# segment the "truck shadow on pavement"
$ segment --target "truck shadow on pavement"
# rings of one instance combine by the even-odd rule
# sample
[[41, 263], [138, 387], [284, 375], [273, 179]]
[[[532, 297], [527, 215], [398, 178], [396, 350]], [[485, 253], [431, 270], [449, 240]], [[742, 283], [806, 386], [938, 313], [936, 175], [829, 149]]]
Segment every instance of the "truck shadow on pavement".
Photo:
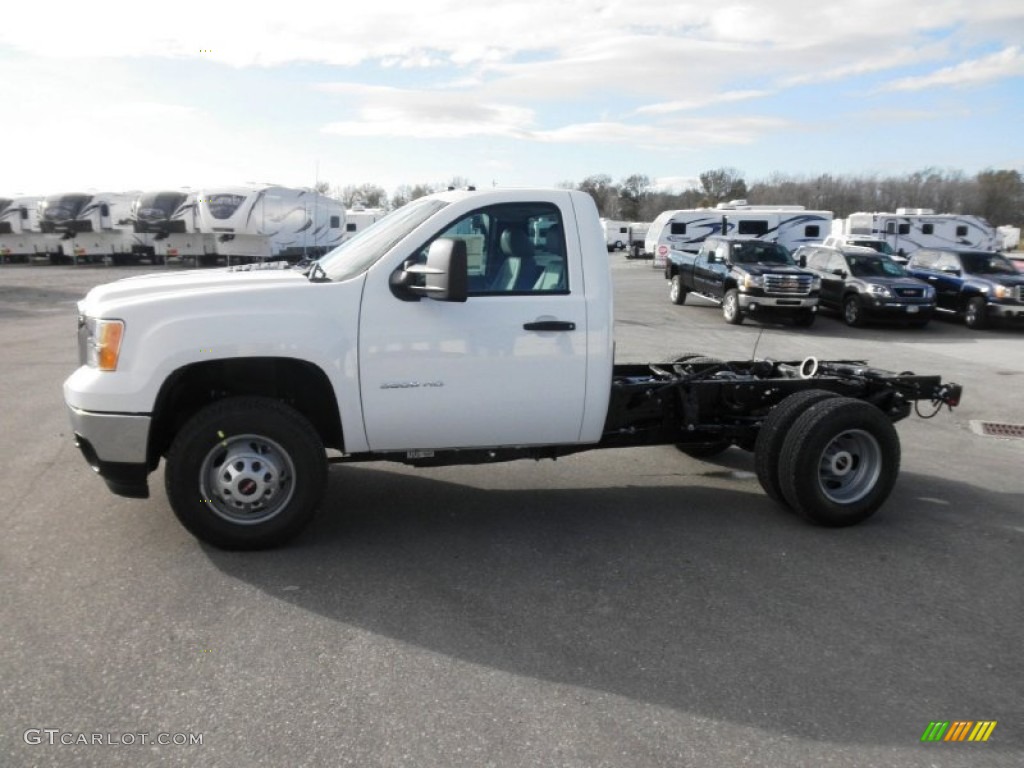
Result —
[[[1018, 588], [1024, 526], [1013, 499], [930, 477], [903, 474], [891, 499], [876, 517], [853, 529], [827, 530], [806, 525], [758, 492], [678, 484], [590, 489], [486, 490], [384, 467], [333, 470], [328, 498], [316, 522], [288, 548], [264, 553], [206, 552], [213, 563], [224, 572], [308, 611], [467, 662], [803, 738], [832, 742], [914, 746], [930, 719], [999, 718], [1020, 709], [1015, 682], [1023, 677], [1018, 634], [1021, 605]], [[1009, 727], [988, 749], [1014, 748]], [[301, 585], [301, 589], [282, 593], [281, 584]]]

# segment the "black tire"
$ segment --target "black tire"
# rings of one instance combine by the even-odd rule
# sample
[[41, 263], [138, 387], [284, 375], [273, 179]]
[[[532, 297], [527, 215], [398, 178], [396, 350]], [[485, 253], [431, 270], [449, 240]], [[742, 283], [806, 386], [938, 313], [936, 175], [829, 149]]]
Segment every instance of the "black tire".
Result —
[[864, 323], [864, 312], [862, 304], [859, 297], [855, 294], [850, 294], [844, 298], [842, 308], [842, 318], [847, 325], [853, 327], [861, 327]]
[[850, 398], [840, 397], [824, 401], [800, 416], [786, 435], [780, 459], [779, 477], [784, 498], [791, 508], [810, 522], [827, 527], [844, 527], [859, 523], [871, 516], [888, 497], [898, 476], [900, 463], [900, 442], [894, 426], [882, 411], [869, 403]]
[[817, 314], [814, 310], [804, 309], [806, 310], [801, 310], [794, 316], [793, 321], [794, 326], [799, 327], [811, 327], [815, 321]]
[[981, 330], [986, 329], [989, 325], [989, 319], [987, 313], [987, 305], [984, 297], [973, 297], [966, 304], [964, 316], [965, 325], [972, 330]]
[[233, 550], [265, 549], [283, 544], [301, 531], [313, 516], [323, 496], [327, 478], [326, 454], [319, 436], [305, 417], [280, 401], [261, 397], [234, 397], [206, 406], [188, 421], [174, 439], [166, 458], [165, 487], [171, 506], [181, 523], [197, 538], [218, 548]]
[[725, 292], [722, 305], [723, 317], [728, 324], [741, 325], [743, 321], [743, 315], [739, 305], [739, 293], [737, 289], [730, 289]]
[[676, 305], [683, 305], [686, 300], [687, 290], [683, 285], [681, 275], [677, 274], [671, 277], [670, 284], [669, 297], [671, 302]]
[[771, 410], [759, 430], [754, 447], [755, 470], [759, 481], [766, 494], [776, 502], [784, 506], [789, 507], [783, 495], [779, 474], [779, 463], [785, 438], [797, 419], [809, 409], [827, 399], [837, 397], [835, 393], [826, 390], [810, 389], [789, 395]]

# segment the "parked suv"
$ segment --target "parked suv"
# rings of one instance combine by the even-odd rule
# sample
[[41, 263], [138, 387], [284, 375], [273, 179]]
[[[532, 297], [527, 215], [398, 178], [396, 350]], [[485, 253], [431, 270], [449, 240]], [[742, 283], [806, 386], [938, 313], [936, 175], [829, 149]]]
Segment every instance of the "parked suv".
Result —
[[847, 246], [836, 248], [821, 246], [801, 246], [794, 254], [798, 264], [807, 268], [821, 278], [820, 304], [840, 311], [843, 320], [850, 326], [859, 326], [869, 319], [898, 320], [919, 327], [926, 326], [935, 308], [936, 292], [928, 283], [909, 276], [904, 267], [885, 255], [869, 247]]
[[991, 251], [928, 248], [918, 250], [912, 255], [908, 268], [911, 275], [928, 281], [936, 290], [937, 308], [963, 315], [966, 325], [973, 329], [985, 328], [995, 319], [1024, 320], [1024, 277], [1004, 255]]

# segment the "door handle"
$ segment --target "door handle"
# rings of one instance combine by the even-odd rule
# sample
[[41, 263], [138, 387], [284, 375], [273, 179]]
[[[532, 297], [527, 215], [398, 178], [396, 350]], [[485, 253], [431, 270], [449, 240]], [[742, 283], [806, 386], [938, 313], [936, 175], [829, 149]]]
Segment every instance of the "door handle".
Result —
[[576, 328], [576, 323], [568, 321], [538, 321], [524, 324], [523, 326], [524, 330], [541, 332], [562, 331], [574, 331]]

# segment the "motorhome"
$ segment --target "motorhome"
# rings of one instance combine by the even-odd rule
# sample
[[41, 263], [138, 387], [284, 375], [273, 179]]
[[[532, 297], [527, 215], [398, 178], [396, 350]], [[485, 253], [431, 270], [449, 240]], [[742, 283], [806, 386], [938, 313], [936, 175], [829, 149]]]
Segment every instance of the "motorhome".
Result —
[[196, 200], [197, 229], [199, 233], [215, 236], [217, 255], [230, 263], [279, 258], [298, 259], [305, 257], [316, 258], [342, 243], [345, 232], [345, 210], [340, 202], [308, 188], [292, 188], [274, 185], [247, 185], [233, 187], [207, 188], [198, 192]]
[[600, 221], [606, 245], [607, 251], [609, 252], [625, 250], [629, 245], [630, 241], [630, 226], [629, 222], [611, 219], [601, 218]]
[[55, 263], [61, 260], [100, 262], [106, 258], [119, 259], [131, 253], [133, 234], [130, 217], [132, 204], [139, 193], [79, 192], [56, 194], [45, 197], [39, 204], [40, 229], [52, 238], [47, 244], [51, 260]]
[[380, 208], [367, 208], [361, 205], [357, 205], [345, 211], [345, 228], [343, 239], [349, 239], [385, 215], [384, 209]]
[[38, 205], [42, 198], [38, 196], [17, 196], [9, 198], [0, 198], [0, 261], [27, 261], [34, 256], [45, 256], [47, 252], [44, 235], [39, 227]]
[[1003, 251], [1014, 251], [1019, 247], [1020, 241], [1021, 231], [1020, 227], [1007, 225], [997, 227], [999, 242], [999, 249]]
[[741, 200], [720, 204], [713, 209], [708, 208], [668, 211], [659, 215], [651, 225], [645, 241], [645, 251], [653, 257], [654, 268], [664, 268], [668, 254], [673, 250], [696, 253], [707, 237], [715, 235], [766, 240], [777, 243], [791, 250], [803, 244], [819, 242], [831, 231], [833, 215], [831, 211], [809, 210], [797, 205], [751, 205]]
[[996, 250], [1000, 243], [997, 231], [983, 218], [971, 215], [949, 214], [936, 214], [932, 209], [912, 208], [898, 208], [895, 213], [877, 213], [858, 212], [833, 224], [833, 234], [850, 234], [871, 235], [885, 240], [899, 256], [907, 256], [922, 247], [969, 248], [983, 250]]
[[166, 190], [148, 191], [140, 194], [133, 204], [131, 216], [137, 240], [132, 246], [138, 252], [147, 253], [157, 263], [163, 263], [168, 259], [178, 258], [194, 262], [198, 265], [212, 265], [217, 261], [216, 238], [212, 233], [202, 233], [199, 228], [198, 193], [185, 188], [178, 190]]

